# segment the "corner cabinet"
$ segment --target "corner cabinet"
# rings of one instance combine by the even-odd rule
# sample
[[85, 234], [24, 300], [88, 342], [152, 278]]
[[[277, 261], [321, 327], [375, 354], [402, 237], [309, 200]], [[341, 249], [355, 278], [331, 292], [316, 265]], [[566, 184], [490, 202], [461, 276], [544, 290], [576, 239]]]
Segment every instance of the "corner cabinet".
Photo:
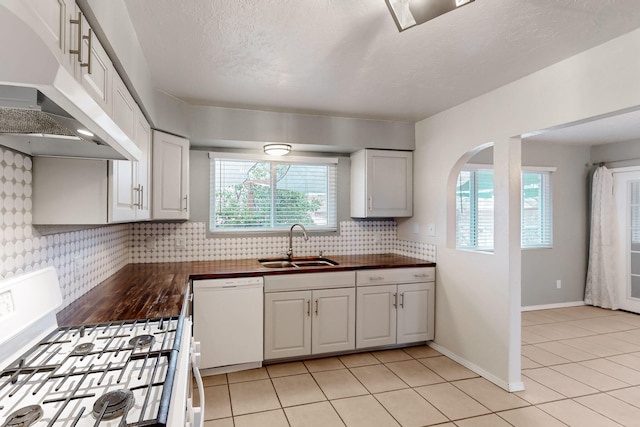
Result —
[[154, 130], [153, 135], [153, 175], [152, 218], [158, 220], [172, 220], [189, 219], [189, 140], [181, 137]]
[[264, 356], [265, 360], [286, 358], [325, 353], [347, 351], [355, 349], [355, 272], [328, 272], [269, 276], [265, 276], [265, 303]]
[[357, 293], [356, 349], [401, 344], [433, 340], [434, 336], [435, 306], [435, 268], [384, 269], [362, 270], [356, 273]]
[[351, 154], [351, 217], [358, 218], [393, 217], [410, 217], [413, 213], [413, 159], [412, 152], [406, 151], [400, 151], [365, 149]]

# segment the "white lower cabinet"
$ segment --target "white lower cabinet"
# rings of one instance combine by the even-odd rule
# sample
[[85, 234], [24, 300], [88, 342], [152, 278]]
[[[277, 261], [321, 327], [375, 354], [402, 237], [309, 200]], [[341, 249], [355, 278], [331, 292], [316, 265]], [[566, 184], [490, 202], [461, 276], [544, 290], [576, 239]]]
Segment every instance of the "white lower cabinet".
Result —
[[278, 292], [265, 294], [265, 359], [275, 359], [325, 353], [351, 350], [355, 348], [355, 288], [346, 288], [344, 289], [330, 289], [307, 291]]
[[[401, 269], [369, 270], [357, 273], [357, 308], [356, 331], [356, 348], [362, 348], [427, 341], [434, 339], [435, 288], [433, 267], [423, 269]], [[414, 283], [397, 283], [402, 281]], [[393, 281], [397, 284], [388, 284]]]
[[[265, 277], [264, 336], [264, 356], [265, 360], [295, 357], [333, 352], [347, 351], [355, 349], [355, 320], [356, 304], [355, 277], [353, 272], [339, 272], [335, 273], [315, 273]], [[328, 288], [317, 289], [324, 285]]]

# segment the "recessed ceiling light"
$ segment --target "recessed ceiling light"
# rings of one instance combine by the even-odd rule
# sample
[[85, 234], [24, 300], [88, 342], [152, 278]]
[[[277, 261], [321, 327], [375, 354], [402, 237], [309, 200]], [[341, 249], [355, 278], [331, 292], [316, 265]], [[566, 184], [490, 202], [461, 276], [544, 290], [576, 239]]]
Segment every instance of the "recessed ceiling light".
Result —
[[264, 152], [269, 155], [276, 156], [282, 156], [288, 154], [291, 150], [291, 145], [287, 144], [275, 143], [277, 144], [266, 144], [263, 148]]
[[95, 135], [91, 132], [85, 129], [79, 128], [81, 129], [77, 129], [77, 132], [82, 135], [89, 137], [94, 137]]

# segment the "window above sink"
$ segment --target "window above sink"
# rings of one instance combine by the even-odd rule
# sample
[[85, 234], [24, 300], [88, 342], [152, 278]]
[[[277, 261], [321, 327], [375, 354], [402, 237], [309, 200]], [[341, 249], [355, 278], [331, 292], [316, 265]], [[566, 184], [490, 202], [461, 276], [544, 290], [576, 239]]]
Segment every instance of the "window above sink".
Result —
[[248, 232], [285, 231], [294, 223], [301, 223], [310, 231], [337, 231], [337, 157], [298, 157], [294, 156], [276, 160], [268, 156], [240, 153], [209, 153], [211, 182], [210, 193], [209, 231], [217, 233], [222, 232]]

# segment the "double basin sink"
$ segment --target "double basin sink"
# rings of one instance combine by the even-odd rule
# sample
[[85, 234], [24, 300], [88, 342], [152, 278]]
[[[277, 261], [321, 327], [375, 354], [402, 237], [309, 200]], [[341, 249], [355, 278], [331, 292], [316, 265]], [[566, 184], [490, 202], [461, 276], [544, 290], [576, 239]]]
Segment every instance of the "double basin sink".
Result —
[[258, 260], [263, 267], [270, 268], [293, 268], [316, 267], [333, 266], [338, 265], [338, 263], [330, 259], [322, 257], [297, 257], [295, 258], [285, 258], [263, 259]]

